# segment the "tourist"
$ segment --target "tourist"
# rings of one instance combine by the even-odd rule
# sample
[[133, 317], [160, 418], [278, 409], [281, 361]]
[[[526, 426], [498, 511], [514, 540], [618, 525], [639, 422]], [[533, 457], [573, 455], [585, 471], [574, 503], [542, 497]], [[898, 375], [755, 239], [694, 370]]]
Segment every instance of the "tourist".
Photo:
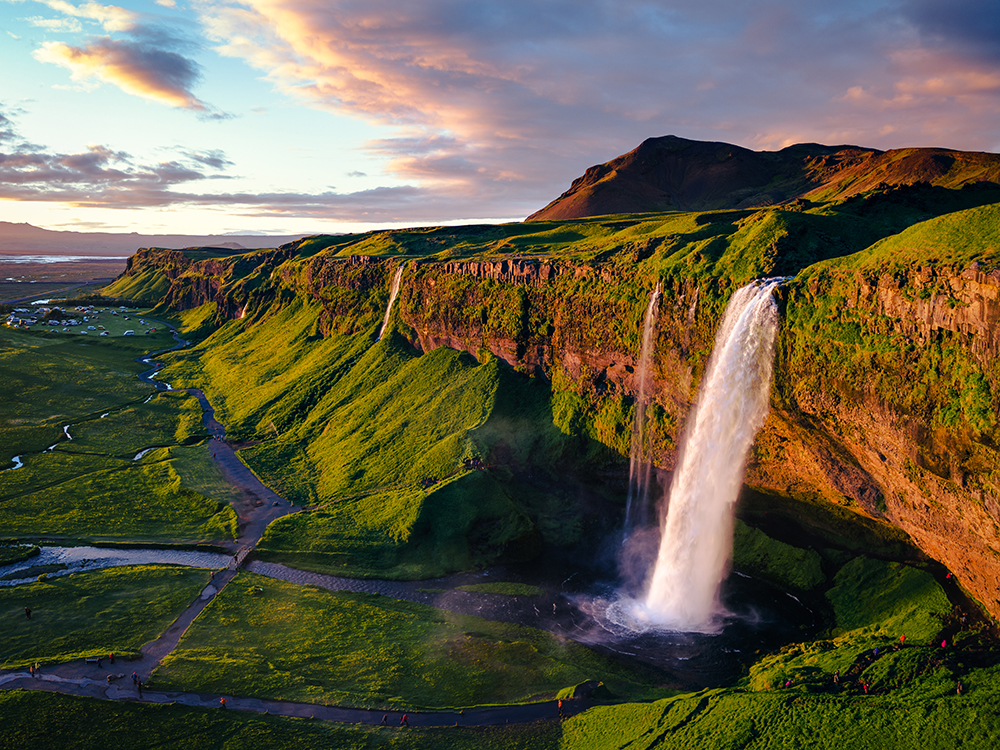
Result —
[[225, 698], [221, 696], [220, 701], [220, 707], [224, 710], [227, 706], [227, 702]]
[[558, 698], [557, 703], [558, 714], [560, 718], [563, 718], [563, 700]]
[[109, 659], [110, 664], [114, 665], [115, 661], [115, 657], [114, 652], [110, 652], [108, 657]]
[[387, 714], [383, 714], [381, 721], [381, 725], [383, 726], [387, 726]]
[[957, 681], [956, 694], [961, 695], [963, 691], [963, 685], [961, 681]]
[[400, 721], [400, 725], [403, 726], [409, 726], [408, 722], [408, 718], [406, 714], [403, 714]]
[[30, 665], [29, 666], [29, 674], [33, 679], [35, 675], [34, 670], [34, 665], [32, 664]]
[[139, 681], [138, 678], [137, 673], [134, 671], [131, 676], [134, 685], [137, 685]]
[[31, 619], [31, 610], [27, 605], [24, 609], [25, 613], [27, 619]]

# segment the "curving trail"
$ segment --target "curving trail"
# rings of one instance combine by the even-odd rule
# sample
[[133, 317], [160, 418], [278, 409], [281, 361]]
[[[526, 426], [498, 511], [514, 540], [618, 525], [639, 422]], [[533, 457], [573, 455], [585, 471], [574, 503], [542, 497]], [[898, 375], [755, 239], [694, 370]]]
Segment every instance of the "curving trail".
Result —
[[[430, 712], [351, 708], [235, 696], [172, 691], [138, 690], [129, 677], [133, 671], [146, 680], [161, 660], [175, 649], [184, 633], [215, 596], [237, 575], [240, 566], [259, 541], [268, 525], [278, 518], [297, 511], [290, 503], [267, 486], [242, 462], [225, 439], [225, 429], [215, 418], [214, 409], [200, 389], [181, 389], [195, 396], [203, 408], [203, 424], [213, 439], [212, 456], [229, 482], [243, 493], [243, 499], [234, 509], [239, 517], [239, 538], [225, 545], [235, 554], [226, 570], [215, 572], [212, 581], [160, 636], [141, 647], [139, 659], [98, 666], [82, 660], [44, 667], [33, 676], [27, 670], [0, 670], [0, 690], [23, 689], [63, 693], [105, 700], [179, 704], [217, 709], [224, 697], [227, 709], [330, 721], [379, 725], [385, 715], [388, 726], [398, 726], [404, 713], [412, 727], [481, 726], [551, 720], [579, 713], [591, 705], [586, 695], [563, 701], [561, 708], [556, 701], [473, 709], [460, 712]], [[329, 589], [368, 589], [374, 584], [383, 595], [427, 602], [414, 586], [399, 582], [345, 579], [300, 571], [276, 564], [253, 561], [247, 567], [250, 571], [296, 583], [314, 583]], [[152, 360], [156, 355], [188, 346], [170, 325], [177, 344], [169, 349], [156, 351], [135, 360], [152, 366], [137, 377], [160, 390], [174, 390], [169, 384], [153, 379], [162, 366]], [[456, 601], [456, 610], [476, 610], [475, 597], [462, 597], [465, 602]]]

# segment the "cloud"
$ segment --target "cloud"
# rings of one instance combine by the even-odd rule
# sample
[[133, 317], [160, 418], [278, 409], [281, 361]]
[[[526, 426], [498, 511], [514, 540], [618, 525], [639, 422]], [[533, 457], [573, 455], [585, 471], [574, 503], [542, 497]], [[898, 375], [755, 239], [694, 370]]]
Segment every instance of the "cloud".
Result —
[[[198, 207], [216, 209], [243, 216], [270, 216], [278, 218], [317, 218], [375, 222], [445, 220], [478, 216], [483, 206], [479, 196], [410, 186], [384, 187], [348, 193], [329, 191], [313, 194], [289, 191], [258, 193], [197, 191], [196, 186], [218, 185], [231, 178], [227, 171], [234, 164], [223, 151], [169, 150], [167, 158], [154, 162], [143, 162], [128, 153], [96, 144], [79, 153], [56, 153], [21, 139], [12, 119], [0, 113], [0, 200], [12, 200], [60, 203], [83, 208], [108, 208], [129, 209]], [[518, 207], [517, 216], [533, 208], [533, 202]]]
[[[717, 0], [481, 0], [475, 3], [434, 0], [419, 2], [328, 0], [209, 0], [198, 6], [206, 33], [222, 54], [240, 58], [261, 71], [281, 91], [308, 104], [395, 127], [398, 135], [369, 144], [372, 154], [388, 158], [388, 170], [397, 177], [437, 189], [478, 191], [484, 196], [514, 196], [515, 189], [552, 197], [591, 164], [608, 160], [651, 136], [673, 134], [767, 149], [780, 148], [794, 139], [892, 148], [945, 139], [958, 148], [1000, 147], [1000, 101], [990, 82], [1000, 69], [994, 0], [963, 0], [944, 6], [934, 0], [850, 0], [832, 5], [822, 0], [778, 0], [765, 4]], [[927, 70], [943, 64], [947, 73], [938, 81]]]
[[46, 42], [33, 54], [39, 61], [57, 64], [70, 70], [74, 80], [97, 79], [117, 86], [128, 93], [175, 107], [205, 111], [207, 106], [191, 92], [191, 87], [199, 79], [199, 69], [192, 61], [176, 53], [141, 43], [115, 40], [105, 36], [84, 46], [73, 46], [60, 42]]
[[30, 17], [25, 19], [27, 22], [36, 27], [45, 29], [48, 31], [53, 31], [74, 33], [82, 31], [82, 26], [78, 20], [74, 18], [66, 19], [49, 19], [38, 17]]
[[71, 17], [98, 22], [107, 32], [129, 31], [136, 25], [139, 16], [132, 11], [116, 6], [105, 6], [95, 2], [88, 2], [78, 6], [62, 0], [42, 0], [48, 7]]
[[162, 25], [146, 23], [141, 15], [118, 6], [106, 6], [92, 1], [78, 6], [62, 0], [41, 0], [48, 7], [69, 16], [63, 19], [29, 19], [33, 24], [52, 30], [77, 33], [82, 30], [80, 19], [99, 23], [109, 35], [91, 38], [81, 45], [52, 41], [44, 42], [33, 54], [38, 61], [56, 64], [69, 70], [74, 81], [86, 82], [97, 81], [112, 84], [126, 93], [174, 107], [196, 111], [201, 119], [212, 120], [230, 119], [231, 115], [217, 110], [199, 99], [193, 92], [193, 87], [202, 78], [201, 68], [188, 54], [200, 46], [192, 40], [176, 34]]

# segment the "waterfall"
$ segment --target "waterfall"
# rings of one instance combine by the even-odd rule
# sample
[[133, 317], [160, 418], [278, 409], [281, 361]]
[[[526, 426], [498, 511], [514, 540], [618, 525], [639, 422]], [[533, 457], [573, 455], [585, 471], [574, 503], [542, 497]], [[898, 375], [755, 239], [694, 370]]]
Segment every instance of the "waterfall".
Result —
[[644, 604], [639, 604], [635, 613], [638, 618], [673, 630], [711, 632], [715, 630], [714, 618], [723, 613], [717, 594], [731, 553], [734, 505], [741, 485], [748, 451], [768, 412], [774, 346], [778, 322], [777, 306], [771, 292], [785, 279], [770, 279], [751, 283], [735, 292], [727, 307], [691, 418], [669, 495], [669, 507], [662, 523], [660, 547]]
[[383, 322], [376, 341], [381, 340], [388, 326], [391, 312], [399, 291], [403, 269], [403, 264], [400, 264], [395, 273], [391, 286], [390, 295], [385, 313]]
[[630, 447], [629, 480], [624, 529], [626, 536], [636, 529], [645, 527], [649, 521], [649, 487], [651, 476], [652, 464], [645, 458], [645, 414], [647, 402], [646, 392], [647, 378], [655, 345], [654, 340], [662, 290], [662, 285], [659, 281], [650, 296], [644, 319], [643, 332], [637, 372], [638, 385]]

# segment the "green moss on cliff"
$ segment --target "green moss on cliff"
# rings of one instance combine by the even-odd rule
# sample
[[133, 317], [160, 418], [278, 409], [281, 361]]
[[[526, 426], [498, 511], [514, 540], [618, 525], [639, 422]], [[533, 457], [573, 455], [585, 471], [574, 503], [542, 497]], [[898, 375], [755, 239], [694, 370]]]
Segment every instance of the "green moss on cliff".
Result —
[[814, 550], [797, 547], [774, 540], [761, 531], [737, 520], [735, 527], [732, 564], [735, 569], [778, 585], [804, 591], [812, 590], [826, 581], [820, 554]]

